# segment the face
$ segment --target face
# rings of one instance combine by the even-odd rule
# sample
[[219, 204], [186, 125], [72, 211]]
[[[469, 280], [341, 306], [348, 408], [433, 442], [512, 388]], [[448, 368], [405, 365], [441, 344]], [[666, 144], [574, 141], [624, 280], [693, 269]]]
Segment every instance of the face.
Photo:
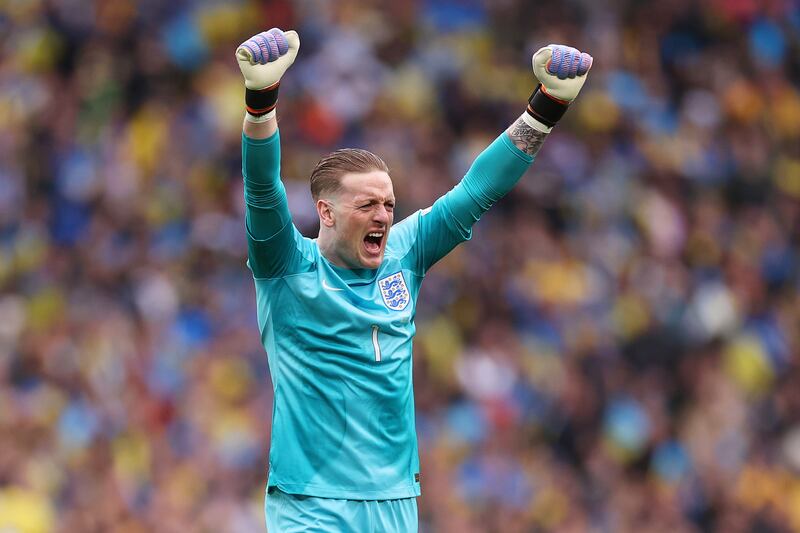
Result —
[[378, 268], [382, 262], [389, 231], [393, 221], [393, 213], [395, 201], [391, 179], [386, 172], [377, 170], [363, 173], [347, 173], [340, 180], [341, 190], [318, 201], [321, 223], [333, 232], [332, 244], [326, 256], [332, 263], [349, 268]]

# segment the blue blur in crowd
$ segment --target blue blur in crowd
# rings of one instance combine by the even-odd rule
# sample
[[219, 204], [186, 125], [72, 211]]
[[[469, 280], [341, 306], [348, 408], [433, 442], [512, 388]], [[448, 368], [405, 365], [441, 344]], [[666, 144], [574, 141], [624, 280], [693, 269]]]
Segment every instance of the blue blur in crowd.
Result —
[[800, 531], [800, 404], [800, 267], [800, 6], [795, 2], [670, 2], [658, 0], [620, 3], [425, 0], [421, 2], [255, 2], [122, 0], [111, 2], [10, 2], [0, 6], [3, 58], [0, 95], [0, 530], [40, 533], [55, 531], [262, 531], [274, 390], [259, 333], [244, 230], [240, 147], [244, 89], [233, 51], [246, 38], [273, 27], [298, 30], [304, 46], [283, 80], [278, 108], [283, 178], [296, 224], [307, 237], [319, 231], [307, 176], [320, 157], [341, 146], [363, 146], [387, 160], [397, 199], [396, 221], [428, 205], [456, 184], [476, 155], [521, 114], [534, 86], [529, 58], [540, 46], [560, 42], [594, 55], [589, 80], [516, 188], [477, 223], [473, 238], [431, 269], [420, 295], [414, 357], [416, 418], [421, 464], [420, 531]]

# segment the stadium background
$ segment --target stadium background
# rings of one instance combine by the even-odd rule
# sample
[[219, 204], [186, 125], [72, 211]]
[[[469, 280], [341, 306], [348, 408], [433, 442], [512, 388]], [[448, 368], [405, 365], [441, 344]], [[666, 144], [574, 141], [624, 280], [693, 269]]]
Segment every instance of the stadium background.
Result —
[[320, 156], [338, 146], [365, 146], [386, 158], [395, 180], [399, 218], [428, 204], [457, 181], [477, 153], [519, 115], [534, 84], [529, 64], [530, 53], [548, 42], [565, 42], [594, 54], [595, 67], [583, 92], [517, 189], [478, 224], [474, 239], [432, 270], [421, 297], [414, 365], [423, 486], [420, 514], [422, 531], [764, 531], [800, 531], [800, 277], [800, 9], [796, 2], [756, 0], [561, 2], [419, 0], [405, 2], [303, 1], [7, 0], [0, 10], [0, 529], [27, 532], [261, 531], [272, 388], [256, 325], [252, 280], [246, 268], [239, 150], [244, 88], [232, 52], [247, 36], [270, 27], [297, 28], [303, 40], [299, 58], [284, 80], [279, 108], [285, 180], [296, 222], [307, 235], [316, 231], [306, 177]]

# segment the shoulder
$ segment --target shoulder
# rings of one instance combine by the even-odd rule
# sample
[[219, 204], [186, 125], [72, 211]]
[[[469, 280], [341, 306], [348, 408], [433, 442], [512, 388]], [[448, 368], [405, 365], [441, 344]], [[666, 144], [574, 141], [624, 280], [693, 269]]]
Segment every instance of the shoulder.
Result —
[[425, 212], [430, 210], [430, 207], [426, 210], [419, 210], [392, 226], [387, 243], [386, 253], [394, 256], [401, 257], [405, 256], [409, 251], [416, 241], [418, 235], [419, 219]]
[[[266, 241], [247, 240], [250, 250], [247, 263], [256, 280], [263, 280], [274, 279], [310, 271], [315, 269], [319, 258], [319, 249], [315, 239], [306, 238], [292, 223], [288, 223], [277, 235]], [[276, 247], [273, 241], [280, 237], [282, 244]]]
[[311, 238], [303, 236], [298, 230], [295, 230], [295, 240], [297, 244], [297, 247], [304, 259], [315, 264], [317, 262], [320, 256], [320, 251], [316, 238]]

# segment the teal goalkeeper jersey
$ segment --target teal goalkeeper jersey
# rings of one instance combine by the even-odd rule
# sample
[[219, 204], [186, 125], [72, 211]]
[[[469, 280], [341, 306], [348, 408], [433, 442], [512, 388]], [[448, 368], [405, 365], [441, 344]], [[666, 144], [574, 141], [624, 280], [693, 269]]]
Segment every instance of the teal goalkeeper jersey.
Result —
[[280, 145], [278, 132], [267, 140], [253, 140], [243, 135], [243, 159], [250, 268], [255, 280], [259, 327], [273, 382], [274, 396], [268, 484], [288, 493], [341, 499], [380, 500], [412, 497], [421, 494], [412, 381], [412, 339], [415, 333], [414, 319], [420, 286], [428, 269], [459, 243], [470, 238], [472, 226], [486, 209], [513, 186], [533, 160], [515, 147], [505, 133], [479, 156], [462, 182], [427, 209], [417, 212], [390, 228], [384, 259], [379, 269], [344, 269], [331, 264], [321, 253], [316, 241], [302, 236], [291, 222], [285, 191], [279, 179]]

